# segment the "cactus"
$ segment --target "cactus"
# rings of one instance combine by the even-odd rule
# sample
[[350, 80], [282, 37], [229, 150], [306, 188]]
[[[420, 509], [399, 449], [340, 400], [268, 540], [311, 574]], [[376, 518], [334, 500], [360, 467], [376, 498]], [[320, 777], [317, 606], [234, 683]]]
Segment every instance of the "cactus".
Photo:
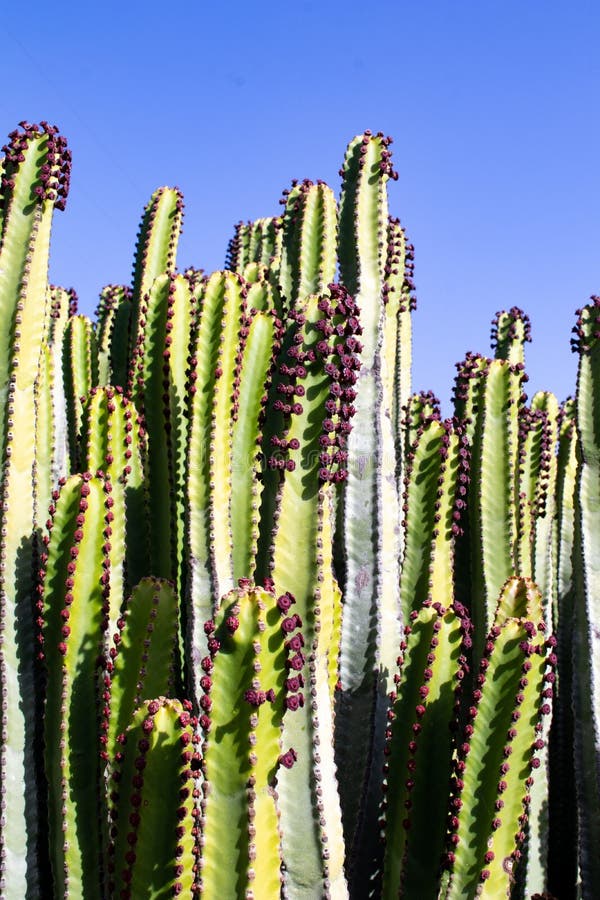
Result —
[[600, 551], [598, 544], [600, 529], [600, 442], [598, 379], [600, 372], [598, 330], [600, 322], [600, 297], [593, 296], [588, 304], [579, 311], [573, 346], [579, 354], [576, 403], [580, 455], [576, 496], [576, 547], [574, 555], [575, 592], [573, 630], [573, 707], [578, 726], [575, 736], [575, 757], [581, 877], [584, 897], [593, 897], [600, 889], [600, 862], [597, 851], [600, 841]]
[[599, 470], [597, 394], [598, 297], [580, 311], [575, 345], [580, 357], [576, 402], [560, 406], [547, 391], [525, 397], [525, 345], [531, 337], [528, 317], [516, 307], [497, 314], [492, 326], [493, 359], [470, 352], [458, 367], [454, 418], [445, 420], [432, 393], [410, 394], [414, 250], [398, 220], [388, 215], [387, 182], [394, 177], [388, 138], [367, 131], [350, 142], [343, 162], [340, 204], [324, 182], [297, 181], [283, 194], [283, 214], [237, 225], [221, 273], [174, 269], [184, 201], [176, 188], [155, 191], [142, 217], [131, 285], [103, 289], [94, 322], [77, 314], [76, 293], [46, 284], [52, 206], [64, 207], [70, 156], [54, 127], [25, 124], [10, 136], [0, 168], [0, 381], [3, 475], [0, 556], [0, 692], [2, 700], [0, 848], [0, 893], [5, 897], [80, 896], [356, 897], [595, 896], [598, 892], [597, 580], [595, 576]]
[[[43, 858], [44, 829], [42, 812], [43, 776], [33, 751], [39, 748], [39, 692], [35, 661], [33, 582], [35, 533], [39, 525], [40, 502], [44, 492], [38, 478], [39, 500], [36, 493], [36, 450], [47, 455], [39, 464], [38, 472], [50, 468], [48, 441], [42, 441], [42, 417], [52, 415], [48, 409], [35, 411], [48, 392], [48, 374], [43, 345], [48, 325], [47, 273], [50, 229], [54, 206], [64, 208], [69, 183], [70, 155], [64, 139], [46, 122], [40, 127], [23, 122], [5, 147], [0, 193], [0, 375], [2, 462], [2, 535], [0, 543], [0, 676], [2, 699], [2, 738], [0, 752], [1, 813], [0, 846], [0, 890], [8, 899], [35, 895], [39, 890], [39, 860]], [[40, 383], [40, 376], [46, 380], [45, 388]]]

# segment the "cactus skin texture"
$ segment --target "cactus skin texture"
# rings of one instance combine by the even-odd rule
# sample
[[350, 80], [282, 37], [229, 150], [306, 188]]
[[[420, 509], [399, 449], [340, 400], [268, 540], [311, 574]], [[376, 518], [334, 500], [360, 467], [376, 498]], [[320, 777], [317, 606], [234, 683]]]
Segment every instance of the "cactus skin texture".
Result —
[[600, 344], [598, 337], [600, 322], [600, 298], [594, 295], [588, 304], [579, 311], [573, 347], [579, 354], [576, 401], [579, 444], [579, 464], [576, 497], [576, 548], [574, 556], [575, 589], [573, 631], [573, 706], [578, 727], [575, 736], [575, 756], [581, 872], [583, 896], [591, 898], [600, 893], [600, 859], [598, 853], [600, 841], [600, 513]]
[[177, 188], [159, 188], [141, 218], [131, 287], [110, 285], [102, 291], [94, 323], [78, 313], [75, 292], [46, 284], [52, 208], [63, 208], [69, 180], [70, 153], [53, 126], [24, 123], [10, 137], [0, 164], [0, 392], [3, 465], [0, 543], [0, 894], [10, 900], [59, 897], [353, 898], [594, 898], [600, 894], [600, 775], [598, 766], [600, 457], [599, 370], [600, 298], [580, 310], [574, 347], [579, 353], [577, 397], [560, 408], [552, 393], [524, 394], [529, 319], [516, 306], [493, 319], [491, 359], [471, 352], [458, 367], [454, 418], [445, 420], [431, 392], [410, 393], [414, 250], [398, 220], [388, 215], [387, 182], [395, 178], [388, 138], [368, 131], [352, 140], [344, 157], [340, 203], [324, 182], [296, 181], [284, 192], [281, 215], [238, 224], [221, 272], [175, 269], [184, 202]]
[[[0, 430], [2, 449], [2, 522], [0, 548], [0, 674], [2, 713], [2, 743], [0, 751], [0, 893], [8, 899], [39, 896], [40, 861], [45, 855], [44, 816], [42, 812], [43, 775], [34, 754], [39, 748], [39, 689], [36, 685], [33, 577], [39, 508], [36, 490], [45, 495], [38, 477], [51, 468], [48, 443], [36, 439], [36, 425], [53, 413], [35, 408], [46, 394], [38, 381], [48, 326], [47, 276], [50, 228], [54, 207], [64, 208], [70, 173], [70, 155], [64, 139], [47, 123], [37, 126], [24, 122], [10, 136], [5, 148], [0, 187]], [[36, 452], [42, 453], [38, 475], [36, 479]]]

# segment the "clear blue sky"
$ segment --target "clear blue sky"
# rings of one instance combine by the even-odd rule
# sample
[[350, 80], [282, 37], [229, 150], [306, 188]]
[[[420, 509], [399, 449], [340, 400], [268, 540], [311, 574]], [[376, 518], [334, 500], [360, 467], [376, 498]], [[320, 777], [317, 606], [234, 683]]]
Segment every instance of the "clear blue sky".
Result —
[[367, 128], [391, 134], [399, 181], [390, 187], [390, 210], [400, 217], [416, 246], [415, 278], [419, 305], [414, 320], [414, 389], [434, 389], [447, 411], [455, 364], [468, 350], [489, 351], [489, 323], [497, 310], [519, 304], [531, 316], [533, 336], [528, 355], [529, 393], [545, 387], [562, 399], [574, 390], [575, 360], [568, 347], [575, 309], [600, 290], [600, 4], [595, 0], [417, 0], [413, 3], [322, 0], [190, 3], [129, 0], [49, 4], [33, 0], [19, 11], [16, 2], [3, 8], [0, 103], [2, 138], [22, 119], [51, 121], [67, 136], [74, 156], [72, 185], [66, 211], [55, 218], [50, 276], [53, 282], [77, 288], [81, 310], [91, 315], [103, 284], [129, 281], [137, 225], [145, 202], [159, 184], [177, 185], [185, 192], [186, 212], [178, 265], [221, 268], [234, 222], [276, 213], [281, 192], [293, 178], [322, 178], [338, 191], [338, 171], [348, 139]]

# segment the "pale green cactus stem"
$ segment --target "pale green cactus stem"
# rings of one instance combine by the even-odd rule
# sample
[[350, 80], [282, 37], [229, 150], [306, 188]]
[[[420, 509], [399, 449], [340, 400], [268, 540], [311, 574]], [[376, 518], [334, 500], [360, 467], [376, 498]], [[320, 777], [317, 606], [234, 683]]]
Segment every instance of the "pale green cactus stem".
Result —
[[474, 627], [474, 658], [478, 662], [488, 630], [492, 623], [498, 595], [502, 586], [516, 571], [515, 552], [518, 536], [517, 474], [519, 445], [519, 410], [523, 402], [522, 387], [523, 371], [519, 363], [514, 366], [504, 359], [491, 360], [470, 355], [459, 369], [455, 391], [456, 415], [463, 423], [470, 446], [470, 484], [462, 550], [457, 556], [457, 592], [469, 609]]
[[124, 533], [117, 538], [125, 541], [126, 555], [122, 571], [112, 570], [113, 585], [118, 580], [121, 586], [114, 589], [123, 595], [132, 589], [152, 568], [149, 543], [146, 465], [146, 434], [140, 417], [133, 403], [126, 398], [121, 388], [106, 387], [93, 389], [87, 397], [83, 410], [80, 446], [82, 469], [94, 472], [100, 470], [110, 479], [113, 489], [113, 498], [119, 509], [125, 508], [125, 519], [113, 522], [113, 529], [122, 528]]
[[194, 780], [200, 763], [196, 747], [197, 736], [195, 718], [190, 715], [190, 703], [160, 697], [144, 703], [137, 711], [122, 738], [111, 796], [112, 839], [109, 856], [108, 893], [109, 897], [158, 899], [170, 896], [193, 897], [199, 894], [196, 872], [196, 857]]
[[[34, 553], [34, 532], [38, 525], [41, 498], [36, 498], [36, 482], [42, 493], [41, 475], [50, 465], [47, 457], [36, 462], [37, 450], [48, 452], [48, 415], [40, 406], [47, 389], [47, 359], [41, 359], [48, 318], [47, 272], [50, 230], [54, 206], [63, 209], [69, 182], [70, 155], [65, 142], [52, 126], [23, 124], [10, 135], [4, 153], [0, 190], [0, 427], [2, 451], [2, 522], [0, 546], [0, 674], [2, 713], [2, 737], [0, 751], [0, 893], [9, 900], [40, 896], [39, 858], [46, 858], [43, 817], [40, 805], [43, 794], [43, 776], [34, 758], [39, 745], [39, 692], [36, 688], [35, 645], [32, 601]], [[45, 372], [46, 386], [40, 384], [40, 365]]]
[[575, 728], [572, 698], [573, 684], [573, 616], [575, 601], [575, 591], [573, 567], [576, 524], [576, 504], [579, 450], [574, 401], [570, 398], [560, 409], [556, 486], [557, 543], [556, 552], [556, 586], [553, 609], [553, 625], [557, 638], [557, 677], [549, 742], [549, 791], [548, 890], [557, 897], [573, 900], [578, 896], [579, 867], [579, 848], [574, 758]]
[[55, 496], [42, 592], [39, 604], [44, 623], [43, 648], [46, 672], [45, 765], [48, 784], [48, 807], [52, 869], [56, 894], [63, 897], [100, 897], [102, 881], [101, 849], [103, 836], [98, 688], [99, 662], [106, 651], [106, 637], [111, 621], [119, 616], [123, 597], [114, 595], [111, 573], [122, 566], [124, 552], [122, 523], [124, 511], [114, 504], [111, 484], [108, 480], [88, 474], [70, 476]]
[[576, 401], [580, 459], [576, 497], [576, 547], [574, 557], [575, 590], [573, 636], [573, 706], [577, 726], [575, 734], [575, 755], [581, 873], [583, 897], [592, 899], [600, 893], [600, 755], [600, 439], [600, 298], [595, 296], [579, 311], [573, 347], [579, 354]]
[[77, 472], [80, 468], [79, 443], [85, 397], [98, 383], [98, 360], [95, 336], [92, 321], [85, 315], [72, 315], [66, 325], [63, 346], [63, 372], [68, 432], [68, 441], [71, 472]]
[[551, 650], [555, 642], [546, 638], [541, 596], [534, 584], [526, 579], [510, 578], [502, 589], [492, 627], [486, 640], [468, 712], [469, 716], [456, 758], [451, 801], [449, 850], [447, 856], [448, 875], [443, 882], [443, 893], [447, 900], [468, 900], [475, 897], [494, 898], [509, 896], [525, 835], [533, 773], [539, 766], [538, 752], [543, 746], [541, 717], [551, 711], [547, 696], [551, 694], [549, 664], [556, 663]]
[[455, 741], [451, 726], [455, 724], [459, 691], [464, 674], [470, 625], [461, 606], [446, 608], [440, 603], [427, 602], [409, 616], [403, 640], [400, 645], [399, 671], [395, 678], [396, 686], [391, 698], [384, 770], [384, 792], [381, 825], [386, 846], [382, 881], [373, 883], [373, 895], [385, 898], [432, 898], [438, 896], [443, 858], [446, 848], [448, 808], [448, 792]]
[[[341, 686], [336, 721], [336, 757], [339, 773], [349, 865], [358, 880], [352, 889], [360, 893], [366, 889], [360, 878], [373, 866], [373, 854], [380, 852], [373, 846], [380, 798], [380, 780], [374, 773], [380, 771], [384, 740], [386, 698], [391, 687], [401, 630], [399, 592], [400, 532], [397, 526], [400, 508], [394, 420], [398, 406], [396, 384], [408, 381], [396, 371], [396, 356], [390, 361], [390, 351], [398, 337], [397, 293], [390, 293], [392, 272], [385, 272], [389, 258], [394, 269], [398, 258], [396, 229], [389, 231], [386, 181], [396, 175], [391, 165], [390, 139], [366, 132], [349, 143], [342, 170], [343, 183], [340, 202], [338, 254], [341, 280], [357, 303], [362, 331], [361, 373], [356, 388], [356, 413], [348, 443], [348, 480], [344, 486], [339, 522], [340, 567], [344, 599], [340, 669]], [[392, 311], [388, 319], [387, 304]]]
[[[299, 759], [293, 770], [282, 773], [279, 788], [286, 888], [289, 897], [345, 896], [341, 818], [333, 756], [333, 711], [331, 701], [331, 641], [339, 624], [339, 600], [331, 571], [331, 485], [344, 478], [347, 457], [345, 447], [353, 405], [359, 345], [355, 336], [358, 328], [355, 305], [344, 290], [331, 284], [328, 294], [309, 298], [293, 313], [277, 361], [262, 441], [269, 468], [265, 473], [258, 558], [258, 577], [272, 581], [277, 591], [287, 589], [294, 595], [303, 624], [307, 649], [307, 665], [303, 674], [308, 690], [304, 708], [284, 725], [284, 742], [295, 747]], [[301, 842], [294, 840], [298, 832], [304, 836]]]

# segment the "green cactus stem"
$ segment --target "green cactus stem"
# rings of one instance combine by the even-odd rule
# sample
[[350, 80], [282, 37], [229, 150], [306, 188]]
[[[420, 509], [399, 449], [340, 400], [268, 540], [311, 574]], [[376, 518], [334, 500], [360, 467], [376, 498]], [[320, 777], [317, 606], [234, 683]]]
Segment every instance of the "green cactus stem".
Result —
[[397, 177], [392, 166], [388, 138], [366, 132], [349, 143], [341, 173], [343, 178], [339, 215], [339, 261], [341, 281], [357, 302], [362, 330], [361, 374], [356, 387], [355, 415], [348, 441], [348, 478], [343, 490], [339, 521], [339, 567], [343, 588], [344, 603], [340, 665], [341, 692], [338, 697], [336, 728], [336, 753], [344, 817], [344, 829], [349, 849], [348, 862], [358, 880], [352, 889], [362, 894], [366, 889], [361, 875], [373, 868], [378, 849], [374, 844], [380, 798], [380, 779], [375, 776], [382, 762], [387, 696], [391, 688], [401, 629], [401, 616], [399, 596], [401, 536], [397, 525], [400, 507], [394, 421], [400, 403], [395, 388], [401, 384], [402, 395], [409, 394], [408, 355], [401, 360], [402, 376], [390, 354], [402, 332], [398, 329], [399, 294], [390, 294], [392, 270], [398, 266], [398, 230], [389, 226], [386, 187], [387, 179]]
[[408, 455], [406, 483], [403, 506], [405, 543], [400, 585], [403, 618], [406, 622], [412, 612], [420, 609], [424, 601], [450, 604], [453, 595], [454, 561], [453, 554], [455, 537], [460, 533], [461, 516], [465, 507], [468, 484], [468, 457], [459, 425], [454, 429], [451, 421], [430, 417], [419, 426], [413, 447]]
[[[199, 660], [207, 649], [202, 623], [212, 616], [217, 597], [254, 569], [257, 539], [261, 485], [258, 475], [260, 464], [260, 436], [273, 355], [282, 325], [271, 310], [256, 312], [247, 305], [247, 286], [237, 274], [223, 272], [213, 274], [206, 284], [190, 353], [190, 424], [187, 469], [187, 544], [189, 567], [186, 614], [190, 671], [197, 673]], [[198, 674], [193, 676], [192, 696], [198, 697]]]
[[245, 270], [248, 265], [257, 263], [266, 266], [271, 266], [278, 261], [281, 250], [281, 219], [277, 217], [268, 217], [245, 223], [241, 221], [235, 226], [234, 235], [229, 243], [226, 256], [225, 268], [239, 274], [245, 275]]
[[194, 783], [200, 763], [196, 747], [197, 735], [195, 718], [190, 714], [191, 703], [159, 697], [144, 703], [136, 712], [130, 725], [121, 737], [111, 794], [111, 844], [109, 848], [108, 892], [110, 897], [159, 899], [169, 896], [196, 897], [200, 892], [196, 878], [195, 793]]
[[293, 308], [309, 295], [322, 293], [334, 279], [336, 270], [337, 208], [333, 193], [327, 185], [321, 182], [314, 184], [308, 180], [293, 184], [292, 188], [284, 193], [285, 208], [282, 224], [282, 238], [281, 261], [279, 271], [279, 286], [289, 305]]
[[575, 752], [580, 856], [583, 896], [591, 899], [600, 892], [600, 858], [597, 850], [600, 845], [600, 494], [600, 342], [600, 297], [595, 296], [579, 311], [573, 347], [579, 354], [576, 401], [580, 459], [576, 497], [576, 550], [574, 556], [575, 593], [573, 635], [573, 704], [576, 723]]
[[[344, 289], [332, 284], [327, 294], [308, 298], [298, 310], [290, 313], [290, 324], [282, 342], [269, 399], [263, 441], [268, 468], [265, 472], [257, 569], [259, 578], [271, 580], [277, 591], [287, 589], [294, 595], [304, 628], [308, 650], [305, 676], [312, 702], [284, 725], [284, 742], [296, 747], [299, 761], [292, 771], [281, 774], [280, 791], [286, 890], [291, 897], [328, 896], [345, 891], [340, 811], [332, 749], [333, 715], [330, 698], [330, 646], [324, 646], [323, 636], [329, 636], [336, 620], [335, 587], [331, 580], [331, 506], [331, 489], [346, 476], [346, 442], [352, 414], [360, 345], [356, 336], [359, 329], [355, 305]], [[301, 845], [294, 839], [299, 828], [304, 836]]]
[[118, 748], [117, 737], [125, 731], [138, 707], [145, 701], [160, 696], [173, 696], [176, 687], [177, 659], [178, 600], [172, 584], [163, 579], [146, 577], [135, 587], [120, 616], [105, 665], [103, 700], [104, 704], [102, 731], [103, 757], [111, 764]]
[[511, 578], [502, 590], [492, 627], [487, 638], [468, 712], [469, 716], [456, 759], [451, 804], [449, 851], [447, 857], [450, 874], [443, 893], [448, 900], [482, 897], [493, 898], [509, 896], [515, 867], [521, 855], [529, 809], [532, 774], [539, 766], [538, 752], [543, 746], [541, 716], [548, 713], [553, 673], [547, 673], [547, 665], [556, 661], [550, 649], [556, 644], [553, 638], [545, 639], [541, 594], [528, 579]]
[[79, 442], [85, 396], [98, 382], [98, 364], [96, 344], [93, 325], [90, 319], [83, 315], [72, 315], [66, 325], [63, 348], [63, 371], [68, 429], [68, 440], [71, 471], [76, 473], [80, 468]]
[[[47, 389], [47, 359], [41, 359], [48, 320], [47, 270], [50, 230], [54, 207], [64, 209], [69, 184], [70, 156], [65, 140], [47, 122], [38, 126], [23, 122], [5, 144], [0, 186], [0, 435], [2, 450], [2, 515], [0, 549], [0, 674], [2, 713], [2, 738], [0, 750], [0, 893], [9, 900], [40, 896], [39, 859], [44, 857], [43, 776], [34, 756], [39, 747], [39, 691], [36, 687], [33, 590], [34, 544], [41, 502], [45, 492], [40, 478], [52, 466], [47, 456], [36, 464], [36, 451], [49, 453], [48, 440], [42, 440], [42, 431], [48, 432], [50, 412], [40, 407]], [[39, 378], [46, 378], [43, 388]]]
[[110, 384], [126, 388], [128, 373], [128, 356], [131, 339], [131, 292], [128, 287], [120, 285], [108, 285], [101, 291], [95, 319], [95, 334], [98, 351], [98, 385], [105, 386]]
[[107, 480], [87, 474], [71, 476], [55, 494], [42, 593], [39, 604], [43, 619], [43, 652], [46, 671], [45, 766], [49, 789], [48, 805], [52, 870], [56, 895], [67, 897], [100, 897], [102, 880], [101, 852], [102, 836], [101, 818], [99, 704], [98, 692], [99, 662], [104, 654], [111, 607], [120, 609], [122, 598], [111, 596], [111, 561], [122, 558], [123, 548], [115, 545], [112, 486]]
[[[126, 398], [122, 389], [109, 387], [93, 388], [88, 396], [83, 408], [80, 447], [82, 469], [89, 471], [102, 470], [112, 484], [113, 498], [118, 509], [126, 509], [124, 522], [117, 520], [113, 525], [113, 530], [123, 527], [126, 552], [123, 571], [119, 572], [118, 579], [123, 586], [116, 591], [123, 595], [130, 590], [152, 569], [147, 522], [148, 516], [146, 465], [146, 435], [142, 421], [133, 403]], [[112, 572], [113, 584], [118, 580], [114, 567]]]
[[522, 391], [523, 373], [520, 363], [514, 366], [507, 361], [469, 355], [459, 368], [455, 390], [455, 406], [457, 418], [463, 422], [470, 449], [470, 480], [462, 546], [457, 555], [457, 593], [468, 606], [474, 627], [473, 645], [475, 662], [480, 657], [487, 632], [492, 624], [497, 598], [503, 585], [516, 571], [515, 551], [518, 535], [517, 473], [519, 445], [519, 408], [523, 401]]
[[130, 354], [133, 354], [143, 324], [140, 322], [141, 306], [156, 278], [164, 273], [175, 271], [177, 249], [183, 221], [183, 195], [178, 188], [161, 187], [154, 192], [145, 208], [138, 231], [132, 278], [131, 303]]
[[574, 755], [575, 727], [572, 698], [573, 684], [573, 616], [575, 601], [575, 591], [573, 565], [576, 522], [576, 503], [579, 450], [575, 416], [575, 402], [570, 398], [560, 410], [556, 486], [557, 533], [556, 564], [556, 588], [553, 612], [553, 626], [557, 639], [557, 677], [549, 742], [549, 787], [548, 798], [549, 820], [548, 855], [548, 889], [555, 896], [571, 900], [578, 896], [578, 864], [579, 850]]
[[384, 769], [384, 793], [381, 824], [385, 842], [385, 855], [382, 884], [375, 895], [384, 897], [434, 897], [438, 895], [443, 857], [446, 847], [448, 788], [455, 742], [452, 727], [455, 723], [459, 691], [466, 665], [465, 652], [470, 644], [469, 631], [470, 625], [460, 604], [447, 609], [438, 602], [428, 603], [410, 615], [400, 647], [399, 672], [395, 677], [396, 688], [391, 697]]
[[[303, 703], [304, 638], [298, 630], [302, 618], [289, 607], [295, 602], [288, 593], [278, 597], [243, 580], [238, 588], [224, 597], [214, 617], [204, 625], [209, 638], [209, 654], [203, 661], [203, 694], [201, 705], [203, 795], [201, 825], [201, 885], [206, 896], [248, 896], [249, 892], [267, 898], [279, 898], [281, 891], [281, 856], [277, 798], [278, 771], [287, 770], [295, 764], [297, 752], [294, 747], [281, 748], [281, 719], [299, 715], [298, 706]], [[229, 861], [227, 866], [222, 865], [223, 857]]]
[[148, 497], [152, 570], [155, 575], [173, 579], [181, 596], [184, 577], [183, 568], [185, 467], [188, 438], [187, 401], [187, 363], [196, 304], [196, 296], [185, 276], [165, 274], [156, 277], [148, 294], [141, 300], [138, 334], [131, 370], [131, 394], [144, 419], [147, 432], [148, 458]]
[[512, 307], [509, 311], [499, 311], [492, 322], [491, 337], [492, 348], [496, 359], [503, 359], [514, 365], [519, 364], [523, 366], [525, 362], [525, 342], [531, 342], [531, 325], [528, 315], [517, 307]]

